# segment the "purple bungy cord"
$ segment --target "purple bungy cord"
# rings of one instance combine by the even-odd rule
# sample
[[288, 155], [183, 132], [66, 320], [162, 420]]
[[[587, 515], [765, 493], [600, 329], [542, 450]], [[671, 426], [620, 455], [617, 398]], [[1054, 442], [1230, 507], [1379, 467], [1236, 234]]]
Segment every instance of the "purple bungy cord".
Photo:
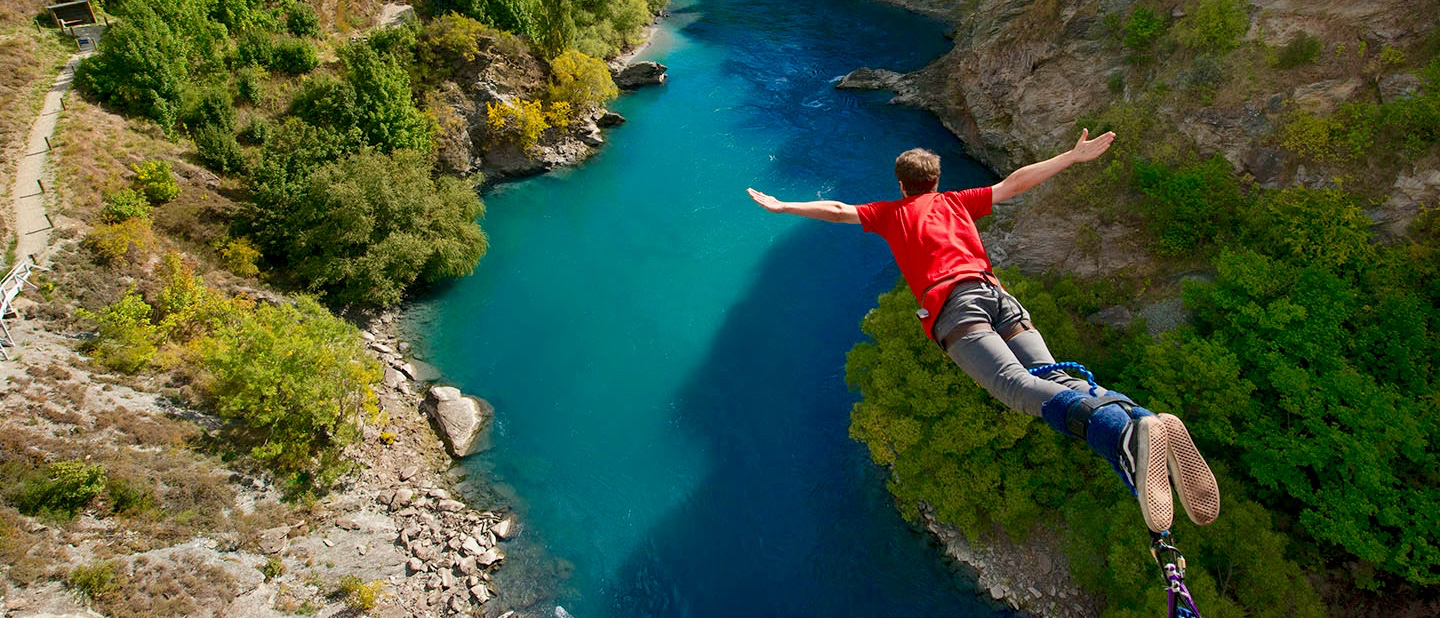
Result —
[[[1169, 608], [1169, 615], [1173, 618], [1202, 618], [1184, 582], [1183, 576], [1179, 572], [1178, 568], [1173, 564], [1165, 564], [1164, 569], [1168, 584]], [[1177, 598], [1184, 601], [1184, 606], [1177, 606]]]

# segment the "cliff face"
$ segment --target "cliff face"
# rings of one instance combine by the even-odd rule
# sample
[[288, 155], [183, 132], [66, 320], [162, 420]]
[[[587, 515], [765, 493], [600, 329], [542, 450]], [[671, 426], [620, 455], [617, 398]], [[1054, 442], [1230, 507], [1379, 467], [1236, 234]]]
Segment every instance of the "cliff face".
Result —
[[[925, 68], [902, 77], [891, 87], [897, 94], [895, 101], [929, 110], [967, 144], [970, 154], [1001, 175], [1070, 147], [1078, 133], [1077, 121], [1117, 103], [1155, 100], [1153, 115], [1188, 150], [1202, 157], [1221, 155], [1241, 174], [1264, 186], [1326, 185], [1336, 176], [1277, 147], [1276, 128], [1296, 109], [1324, 114], [1357, 97], [1382, 100], [1413, 94], [1418, 86], [1413, 67], [1376, 65], [1379, 49], [1415, 50], [1433, 30], [1440, 3], [1433, 0], [1350, 1], [1252, 0], [1244, 3], [1249, 22], [1240, 50], [1231, 53], [1214, 93], [1190, 98], [1173, 96], [1205, 73], [1191, 64], [1199, 54], [1178, 54], [1157, 61], [1135, 62], [1120, 42], [1122, 24], [1138, 4], [1124, 0], [1085, 0], [1073, 1], [973, 0], [965, 3], [934, 0], [881, 0], [948, 21], [953, 27], [954, 49]], [[1049, 183], [997, 211], [998, 224], [987, 233], [994, 262], [1031, 271], [1062, 270], [1093, 277], [1121, 269], [1150, 273], [1156, 270], [1134, 238], [1137, 232], [1122, 221], [1091, 227]], [[1420, 207], [1440, 197], [1435, 161], [1423, 161], [1379, 179], [1383, 203], [1372, 214], [1383, 234], [1396, 235]], [[1276, 51], [1302, 34], [1324, 43], [1317, 63], [1284, 72], [1273, 67]], [[1174, 30], [1195, 2], [1146, 3]], [[1093, 234], [1085, 252], [1076, 251], [1078, 229]], [[1042, 203], [1047, 217], [1026, 216]], [[1148, 97], [1168, 87], [1171, 96]]]

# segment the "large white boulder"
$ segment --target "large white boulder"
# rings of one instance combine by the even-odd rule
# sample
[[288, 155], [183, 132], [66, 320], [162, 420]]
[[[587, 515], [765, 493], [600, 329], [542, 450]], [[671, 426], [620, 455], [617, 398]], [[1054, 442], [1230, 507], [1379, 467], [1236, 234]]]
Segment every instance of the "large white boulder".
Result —
[[487, 441], [482, 437], [493, 417], [493, 407], [482, 399], [462, 394], [456, 387], [438, 386], [430, 389], [422, 407], [434, 425], [452, 456], [458, 458], [467, 456], [485, 448]]

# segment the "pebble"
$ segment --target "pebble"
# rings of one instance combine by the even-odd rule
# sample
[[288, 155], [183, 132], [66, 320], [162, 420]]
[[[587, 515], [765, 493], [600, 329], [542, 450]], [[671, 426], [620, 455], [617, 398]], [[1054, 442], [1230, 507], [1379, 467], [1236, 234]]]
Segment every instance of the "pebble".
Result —
[[438, 502], [437, 506], [441, 511], [450, 512], [455, 512], [464, 509], [464, 504], [458, 501], [449, 499], [443, 499]]
[[401, 470], [399, 477], [402, 482], [408, 481], [419, 473], [419, 466], [411, 465]]
[[425, 566], [424, 562], [417, 558], [412, 557], [408, 560], [407, 565], [411, 573], [419, 573], [425, 571]]
[[323, 538], [322, 543], [327, 547], [332, 547], [334, 546], [334, 542], [327, 538]]

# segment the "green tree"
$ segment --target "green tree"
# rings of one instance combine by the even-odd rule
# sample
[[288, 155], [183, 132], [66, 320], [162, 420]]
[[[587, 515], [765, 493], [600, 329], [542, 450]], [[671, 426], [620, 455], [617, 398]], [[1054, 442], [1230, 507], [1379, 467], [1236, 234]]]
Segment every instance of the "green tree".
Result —
[[96, 55], [84, 60], [77, 69], [76, 82], [80, 89], [98, 100], [115, 106], [127, 112], [150, 118], [169, 131], [178, 117], [181, 96], [190, 74], [188, 64], [182, 60], [190, 54], [191, 44], [165, 21], [147, 9], [134, 11], [107, 32]]
[[539, 0], [540, 5], [535, 28], [534, 41], [546, 58], [555, 58], [566, 50], [574, 47], [578, 38], [578, 31], [574, 17], [574, 8], [572, 0]]
[[393, 56], [379, 54], [365, 44], [352, 44], [342, 48], [340, 55], [346, 80], [354, 88], [358, 113], [357, 126], [368, 143], [385, 152], [401, 148], [428, 152], [431, 148], [431, 127], [414, 103], [406, 70]]
[[478, 197], [465, 182], [449, 177], [431, 180], [427, 158], [412, 151], [397, 151], [390, 156], [365, 151], [313, 171], [298, 200], [273, 218], [276, 258], [286, 260], [298, 281], [333, 305], [386, 306], [398, 303], [411, 286], [469, 274], [486, 249], [486, 238], [475, 220], [483, 210]]
[[355, 327], [335, 317], [311, 299], [301, 297], [292, 304], [260, 305], [252, 311], [236, 311], [192, 346], [202, 372], [198, 379], [206, 399], [218, 414], [235, 422], [229, 436], [256, 460], [291, 478], [298, 489], [327, 487], [351, 467], [341, 451], [359, 438], [358, 425], [377, 415], [377, 401], [370, 386], [381, 378], [379, 364], [367, 355]]

